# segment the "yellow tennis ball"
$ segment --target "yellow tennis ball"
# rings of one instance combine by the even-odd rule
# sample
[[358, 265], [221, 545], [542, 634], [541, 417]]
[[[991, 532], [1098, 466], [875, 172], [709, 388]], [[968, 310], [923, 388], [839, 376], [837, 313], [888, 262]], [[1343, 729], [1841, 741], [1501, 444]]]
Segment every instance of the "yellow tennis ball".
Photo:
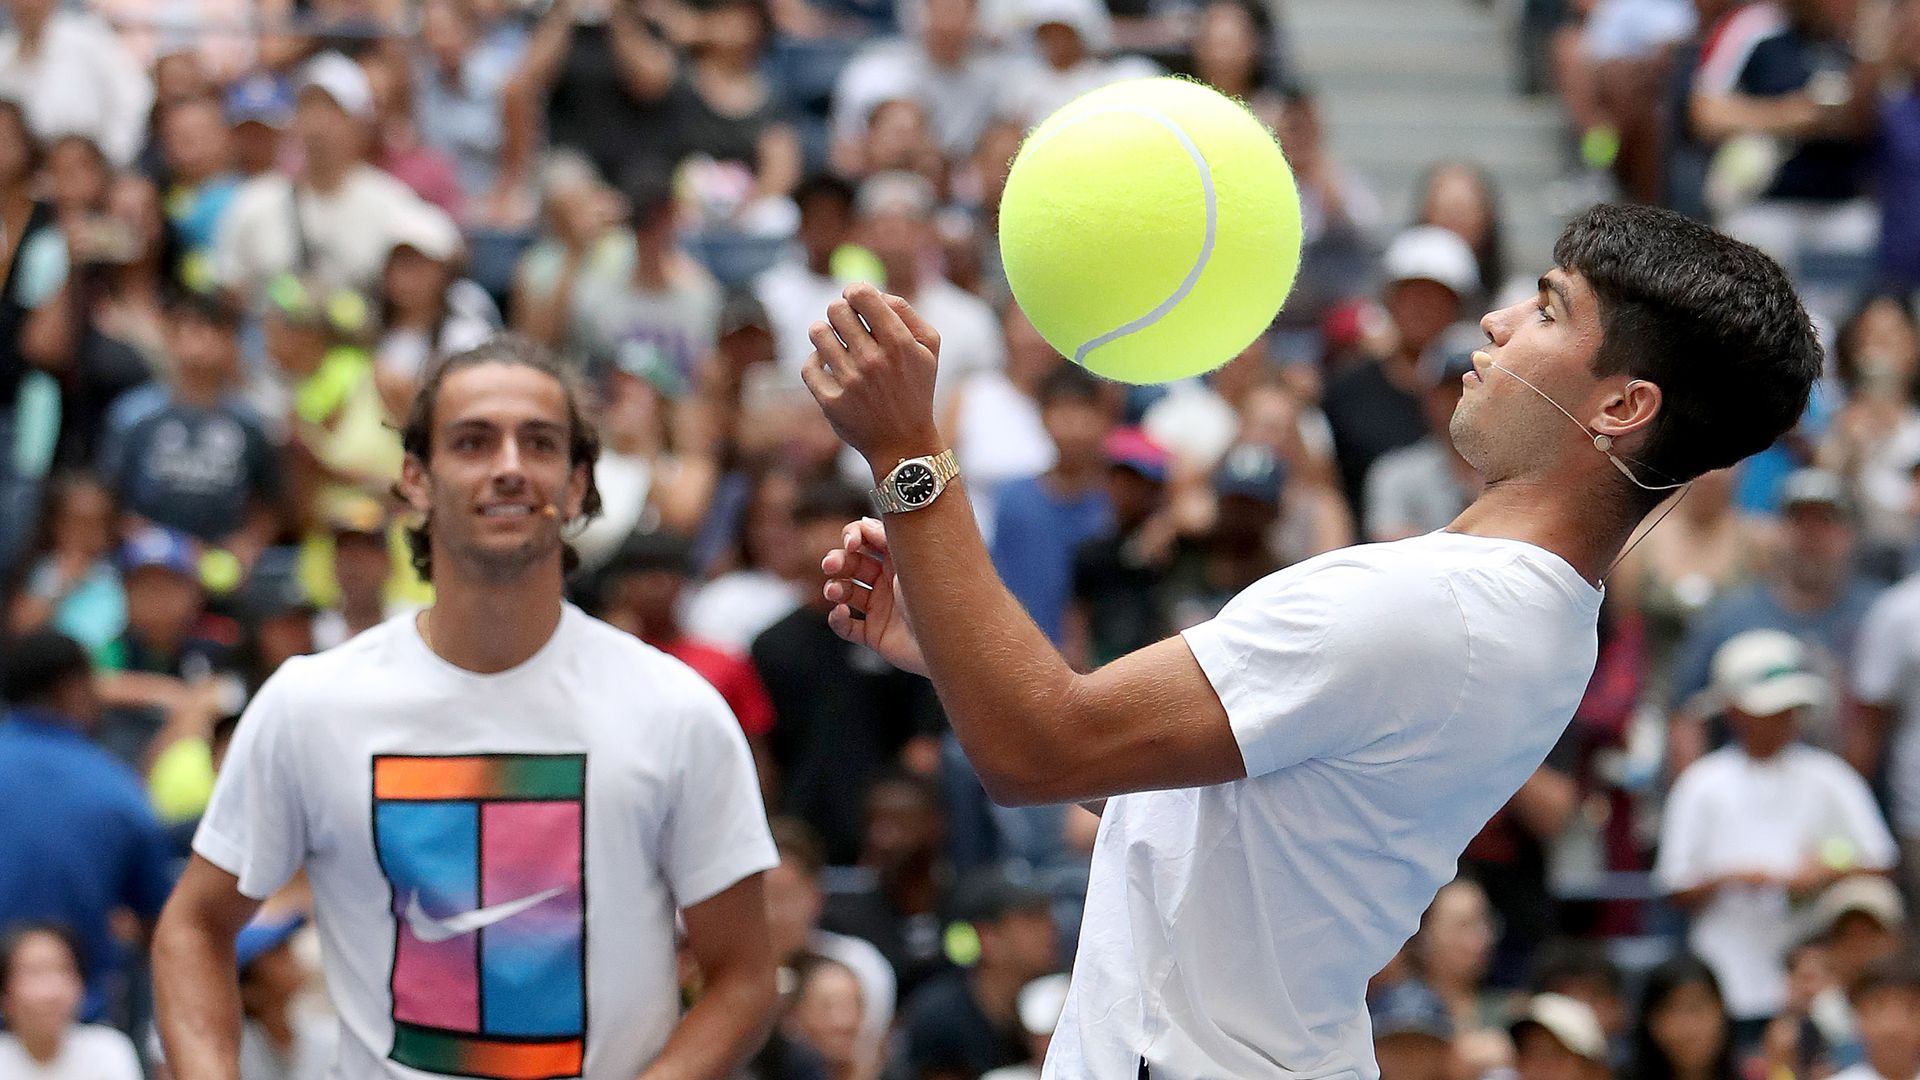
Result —
[[1100, 375], [1131, 383], [1167, 382], [1217, 368], [1243, 351], [1271, 322], [1287, 296], [1298, 268], [1303, 230], [1299, 198], [1292, 174], [1273, 135], [1245, 107], [1199, 82], [1167, 77], [1122, 82], [1089, 92], [1057, 111], [1029, 134], [1012, 165], [1000, 207], [1001, 255], [1014, 297], [1042, 335], [1061, 353]]

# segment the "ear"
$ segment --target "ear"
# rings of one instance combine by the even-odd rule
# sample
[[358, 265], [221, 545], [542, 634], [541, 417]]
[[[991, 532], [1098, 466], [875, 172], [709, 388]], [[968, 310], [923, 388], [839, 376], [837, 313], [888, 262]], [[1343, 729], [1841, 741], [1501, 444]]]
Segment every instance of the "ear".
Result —
[[413, 511], [423, 516], [430, 512], [431, 505], [427, 470], [424, 462], [410, 453], [403, 458], [402, 471], [397, 485], [400, 493]]
[[1638, 446], [1644, 439], [1644, 433], [1649, 432], [1663, 405], [1663, 393], [1656, 384], [1642, 379], [1630, 379], [1603, 397], [1599, 412], [1588, 425], [1595, 434], [1595, 445], [1605, 453], [1625, 442]]

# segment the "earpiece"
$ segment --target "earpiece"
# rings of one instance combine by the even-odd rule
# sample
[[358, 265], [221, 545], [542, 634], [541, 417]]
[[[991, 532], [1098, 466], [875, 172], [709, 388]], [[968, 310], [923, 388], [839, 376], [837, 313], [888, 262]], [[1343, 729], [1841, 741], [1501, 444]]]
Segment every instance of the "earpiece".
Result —
[[1593, 441], [1596, 449], [1604, 453], [1611, 453], [1612, 440], [1610, 436], [1605, 434], [1595, 434]]

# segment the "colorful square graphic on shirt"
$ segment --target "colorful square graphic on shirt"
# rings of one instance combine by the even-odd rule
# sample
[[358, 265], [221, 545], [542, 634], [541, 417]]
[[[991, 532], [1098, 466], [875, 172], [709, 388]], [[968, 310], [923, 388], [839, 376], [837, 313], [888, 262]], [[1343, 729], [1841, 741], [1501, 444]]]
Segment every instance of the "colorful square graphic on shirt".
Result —
[[373, 826], [377, 857], [391, 885], [396, 939], [390, 987], [395, 1035], [391, 1059], [422, 1071], [505, 1080], [550, 1080], [581, 1075], [586, 1031], [584, 889], [584, 755], [470, 755], [453, 757], [378, 756], [373, 759]]

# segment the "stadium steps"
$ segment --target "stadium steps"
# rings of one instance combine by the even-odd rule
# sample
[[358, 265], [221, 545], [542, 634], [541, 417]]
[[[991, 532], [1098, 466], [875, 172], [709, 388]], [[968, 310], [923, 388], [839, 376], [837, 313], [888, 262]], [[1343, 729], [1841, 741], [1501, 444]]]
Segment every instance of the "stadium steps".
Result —
[[1410, 221], [1414, 186], [1429, 163], [1444, 158], [1465, 158], [1486, 165], [1501, 187], [1510, 258], [1515, 268], [1543, 266], [1565, 215], [1592, 195], [1563, 183], [1563, 113], [1555, 101], [1518, 96], [1512, 29], [1498, 14], [1471, 0], [1284, 0], [1288, 29], [1302, 72], [1315, 91], [1330, 142], [1341, 160], [1367, 178], [1384, 203], [1390, 223]]

